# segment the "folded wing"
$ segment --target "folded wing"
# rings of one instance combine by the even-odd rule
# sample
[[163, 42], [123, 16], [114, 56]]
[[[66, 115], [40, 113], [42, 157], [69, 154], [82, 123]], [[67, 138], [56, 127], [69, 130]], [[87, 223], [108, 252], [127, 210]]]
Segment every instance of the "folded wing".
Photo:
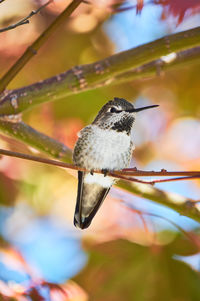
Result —
[[111, 178], [107, 176], [105, 177], [101, 174], [96, 174], [92, 175], [88, 173], [78, 171], [78, 189], [76, 205], [74, 219], [74, 225], [79, 228], [84, 229], [88, 227], [108, 193], [113, 182]]

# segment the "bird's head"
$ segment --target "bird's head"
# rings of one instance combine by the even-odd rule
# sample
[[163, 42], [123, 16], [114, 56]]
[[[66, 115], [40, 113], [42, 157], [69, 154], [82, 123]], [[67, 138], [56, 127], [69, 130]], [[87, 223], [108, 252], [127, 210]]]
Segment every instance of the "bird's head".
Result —
[[137, 112], [148, 109], [153, 108], [158, 106], [159, 105], [154, 105], [138, 108], [134, 108], [133, 104], [122, 98], [119, 98], [115, 97], [114, 100], [108, 101], [101, 109], [93, 122], [93, 124], [99, 126], [100, 128], [107, 129], [115, 130], [118, 132], [125, 132], [128, 134], [130, 134], [135, 118]]

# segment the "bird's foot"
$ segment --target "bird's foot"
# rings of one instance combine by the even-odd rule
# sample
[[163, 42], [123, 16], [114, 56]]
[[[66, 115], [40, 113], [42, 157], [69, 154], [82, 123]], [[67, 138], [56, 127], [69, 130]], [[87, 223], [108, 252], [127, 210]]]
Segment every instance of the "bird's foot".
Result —
[[91, 171], [90, 169], [90, 173], [93, 177], [94, 171], [94, 169], [92, 169]]
[[109, 171], [108, 169], [103, 169], [101, 170], [104, 175], [104, 177], [106, 177]]

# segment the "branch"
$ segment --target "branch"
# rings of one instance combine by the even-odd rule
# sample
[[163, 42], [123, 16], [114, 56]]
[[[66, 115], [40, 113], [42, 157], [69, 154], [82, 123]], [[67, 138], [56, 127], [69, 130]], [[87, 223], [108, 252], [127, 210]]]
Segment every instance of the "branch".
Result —
[[126, 191], [130, 192], [138, 196], [152, 201], [165, 206], [174, 210], [180, 214], [189, 217], [194, 220], [198, 222], [200, 222], [200, 207], [198, 203], [198, 202], [175, 193], [164, 191], [148, 185], [138, 183], [128, 182], [122, 181], [124, 182], [120, 182], [116, 185], [118, 186]]
[[52, 2], [54, 0], [49, 0], [49, 1], [40, 7], [36, 10], [31, 11], [28, 15], [16, 23], [8, 26], [1, 29], [0, 28], [0, 33], [10, 30], [22, 25], [27, 24], [29, 23], [29, 19], [33, 16], [40, 12], [40, 11]]
[[11, 136], [35, 148], [36, 149], [56, 158], [58, 158], [68, 162], [71, 161], [71, 150], [68, 148], [62, 143], [61, 143], [54, 139], [42, 133], [37, 131], [23, 122], [22, 121], [13, 119], [12, 122], [10, 119], [9, 121], [4, 118], [0, 118], [0, 130], [6, 134]]
[[[130, 168], [117, 171], [108, 171], [107, 175], [128, 181], [138, 182], [138, 179], [130, 178], [129, 175], [131, 173], [132, 175], [142, 177], [146, 177], [151, 176], [149, 177], [165, 176], [169, 176], [173, 177], [175, 173], [177, 175], [183, 175], [184, 173], [185, 177], [184, 178], [180, 178], [149, 181], [150, 182], [144, 181], [141, 183], [146, 184], [154, 184], [160, 182], [164, 182], [176, 180], [181, 179], [199, 178], [200, 176], [200, 171], [180, 171], [172, 172], [164, 171], [166, 172], [148, 171], [144, 171], [138, 170], [132, 171], [132, 169]], [[69, 169], [79, 170], [81, 171], [90, 172], [90, 170], [76, 166], [72, 164], [62, 162], [50, 159], [40, 157], [32, 155], [20, 153], [2, 149], [0, 149], [0, 154], [3, 155], [19, 158], [28, 160], [42, 163], [52, 165]], [[104, 171], [100, 170], [95, 170], [94, 168], [93, 172], [95, 173], [99, 173], [104, 174]], [[65, 153], [66, 151], [71, 154], [70, 150], [66, 148]], [[48, 136], [44, 136], [47, 138], [51, 139]], [[63, 159], [63, 156], [60, 156], [61, 159]], [[52, 139], [55, 144], [55, 140]], [[192, 174], [194, 176], [189, 176]]]
[[55, 31], [59, 26], [67, 20], [67, 19], [72, 13], [79, 5], [82, 1], [83, 0], [73, 0], [70, 4], [53, 22], [32, 44], [32, 45], [28, 47], [26, 51], [24, 53], [17, 61], [2, 78], [0, 81], [0, 93], [4, 90], [11, 81], [16, 75], [24, 66], [37, 52], [46, 41]]
[[188, 232], [181, 227], [173, 221], [170, 219], [164, 216], [159, 215], [154, 213], [148, 212], [134, 208], [132, 204], [125, 201], [121, 201], [126, 207], [127, 208], [133, 212], [138, 214], [141, 216], [145, 215], [147, 216], [154, 217], [162, 219], [166, 221], [170, 224], [174, 226], [176, 228], [186, 237], [196, 246], [199, 251], [200, 249], [200, 244], [199, 237], [194, 233], [192, 233]]
[[[168, 182], [186, 180], [192, 180], [200, 178], [200, 171], [194, 171], [190, 172], [185, 171], [179, 172], [170, 172], [166, 171], [165, 174], [165, 175], [162, 174], [159, 176], [174, 176], [173, 173], [180, 175], [179, 173], [183, 173], [186, 175], [183, 177], [178, 177], [174, 178], [162, 179], [147, 181], [141, 180], [131, 177], [129, 177], [129, 171], [128, 169], [126, 170], [122, 170], [122, 174], [118, 173], [119, 171], [109, 172], [108, 174], [116, 178], [122, 179], [127, 181], [140, 183], [145, 184], [154, 185], [157, 183]], [[150, 171], [152, 172], [145, 171], [146, 175], [142, 175], [144, 171], [139, 171], [140, 177], [146, 176], [150, 176], [149, 173], [154, 177], [158, 175], [160, 172]], [[136, 171], [132, 173], [136, 176], [138, 176], [138, 171]], [[192, 176], [189, 176], [187, 175], [191, 173], [196, 174]]]
[[170, 54], [167, 56], [162, 57], [147, 64], [141, 66], [137, 68], [121, 74], [115, 77], [113, 84], [118, 83], [122, 83], [140, 79], [149, 78], [155, 76], [160, 76], [164, 74], [165, 72], [170, 70], [184, 67], [184, 66], [200, 62], [200, 46], [182, 51], [175, 53]]
[[[41, 151], [46, 153], [51, 156], [61, 159], [66, 162], [70, 162], [72, 155], [71, 150], [63, 144], [52, 138], [34, 129], [28, 125], [21, 121], [21, 115], [14, 115], [12, 116], [8, 116], [0, 117], [0, 128], [4, 133], [9, 135]], [[194, 179], [200, 177], [200, 171], [183, 171], [169, 172], [164, 169], [158, 172], [152, 171], [142, 171], [135, 168], [129, 168], [122, 171], [116, 171], [107, 173], [110, 175], [117, 178], [126, 180], [130, 181], [154, 185], [155, 183], [164, 182], [183, 180]], [[70, 164], [62, 163], [58, 161], [53, 161], [53, 160], [35, 157], [36, 156], [25, 155], [26, 157], [22, 157], [22, 154], [14, 153], [7, 151], [7, 155], [11, 155], [17, 157], [30, 160], [68, 168], [85, 171], [87, 170], [83, 168], [81, 169]], [[134, 177], [149, 177], [168, 176], [172, 177], [179, 176], [179, 178], [169, 178], [171, 179], [145, 181], [133, 178]], [[93, 172], [102, 173], [102, 171], [95, 170]], [[1, 149], [0, 155], [3, 151]], [[4, 151], [5, 156], [6, 155], [6, 151]]]
[[[14, 115], [12, 116], [5, 116], [0, 118], [0, 129], [5, 133], [22, 141], [56, 158], [60, 158], [63, 161], [69, 162], [71, 159], [71, 151], [63, 144], [35, 130], [21, 121], [19, 116]], [[164, 192], [149, 185], [145, 185], [140, 183], [126, 182], [120, 182], [118, 186], [138, 195], [171, 208], [178, 212], [195, 220], [200, 221], [200, 213], [198, 205], [194, 201], [172, 193]], [[127, 177], [134, 176], [184, 176], [200, 177], [200, 171], [180, 172], [168, 172], [164, 169], [159, 172], [149, 171], [142, 171], [134, 169], [126, 169], [122, 171], [115, 171], [114, 177], [123, 179], [124, 175]], [[14, 153], [14, 156], [25, 159], [32, 160], [48, 164], [55, 165], [62, 167], [83, 170], [73, 165], [51, 160], [18, 153]], [[8, 155], [8, 151], [1, 150], [1, 154]], [[113, 176], [112, 171], [109, 175]], [[103, 171], [94, 171], [98, 173]], [[133, 181], [132, 177], [130, 181]]]
[[179, 181], [191, 180], [198, 179], [200, 178], [200, 172], [196, 172], [199, 174], [192, 176], [176, 177], [175, 178], [161, 179], [149, 181], [146, 181], [146, 184], [156, 185], [154, 184], [158, 183], [162, 183], [166, 182]]
[[[127, 51], [117, 54], [116, 62], [112, 56], [101, 61], [90, 64], [75, 67], [65, 72], [37, 83], [22, 88], [9, 91], [6, 91], [5, 95], [2, 94], [2, 99], [0, 103], [0, 115], [5, 115], [16, 114], [39, 104], [52, 100], [57, 100], [82, 91], [89, 90], [112, 84], [117, 84], [147, 77], [154, 75], [159, 75], [170, 69], [184, 66], [187, 64], [197, 62], [200, 60], [200, 47], [184, 50], [173, 55], [160, 58], [158, 54], [158, 59], [153, 61], [149, 57], [150, 63], [142, 65], [134, 69], [135, 65], [138, 65], [137, 52], [150, 47], [150, 43], [128, 51], [130, 56], [128, 56]], [[115, 75], [114, 68], [117, 69], [117, 60], [122, 61], [124, 56], [127, 56], [127, 60], [129, 61], [129, 69], [127, 72], [119, 71], [123, 68], [119, 67], [118, 70], [119, 74]], [[153, 43], [164, 43], [165, 38], [152, 42]], [[103, 66], [107, 64], [113, 68], [105, 70]], [[198, 29], [200, 36], [200, 26]], [[106, 75], [107, 80], [103, 79]], [[94, 73], [96, 77], [93, 78]], [[180, 34], [184, 37], [183, 33]], [[168, 51], [166, 48], [166, 54]]]
[[[174, 210], [182, 215], [187, 216], [199, 222], [200, 222], [200, 208], [197, 201], [189, 199], [177, 194], [164, 191], [145, 184], [121, 181], [117, 185], [117, 186], [146, 199], [148, 199], [168, 207]], [[33, 161], [52, 165], [76, 170], [87, 171], [86, 169], [75, 166], [74, 165], [61, 162], [44, 158], [42, 158], [26, 154], [23, 154], [0, 149], [0, 154], [19, 158]], [[107, 174], [115, 177], [120, 178], [119, 175], [124, 175], [127, 173], [128, 169], [125, 170], [112, 172], [108, 172]], [[157, 176], [160, 172], [151, 172], [135, 171], [135, 176], [137, 176], [139, 172], [140, 176], [143, 172], [145, 174], [142, 176], [147, 176], [147, 174]], [[176, 172], [176, 174], [182, 174], [182, 173], [186, 174], [191, 173], [195, 174], [195, 173], [199, 175], [200, 173], [198, 170], [193, 172]], [[165, 172], [168, 176], [174, 174], [174, 172]], [[98, 173], [104, 173], [100, 170], [94, 170]], [[122, 180], [129, 180], [122, 176]], [[130, 172], [133, 173], [133, 171]]]

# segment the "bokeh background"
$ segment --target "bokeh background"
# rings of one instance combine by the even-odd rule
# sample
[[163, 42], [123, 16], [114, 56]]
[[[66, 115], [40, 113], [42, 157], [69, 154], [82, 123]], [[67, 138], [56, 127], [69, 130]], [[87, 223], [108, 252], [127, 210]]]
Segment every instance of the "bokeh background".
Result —
[[[200, 264], [198, 231], [199, 224], [164, 207], [113, 187], [89, 229], [81, 231], [73, 227], [73, 216], [76, 197], [77, 179], [63, 169], [7, 157], [0, 157], [0, 295], [19, 300], [164, 300], [188, 301], [200, 299], [200, 283], [199, 272]], [[138, 116], [133, 134], [133, 139], [136, 146], [131, 165], [144, 170], [200, 170], [200, 105], [200, 62], [149, 78], [81, 93], [55, 102], [49, 102], [24, 113], [23, 120], [35, 128], [73, 148], [79, 130], [92, 121], [103, 104], [114, 97], [122, 97], [132, 102], [137, 106], [156, 104], [161, 105], [158, 109], [146, 111]], [[81, 5], [67, 22], [55, 33], [9, 85], [9, 89], [25, 86], [60, 73], [76, 65], [89, 63], [154, 40], [168, 34], [200, 26], [200, 5], [195, 1], [178, 0], [154, 1], [127, 1], [101, 0]], [[0, 76], [2, 76], [24, 51], [70, 2], [66, 0], [55, 1], [31, 19], [31, 23], [0, 34]], [[0, 27], [14, 23], [45, 2], [26, 0], [6, 0], [0, 4]], [[198, 200], [200, 195], [199, 181], [157, 184], [156, 187]], [[0, 147], [22, 152], [37, 152], [20, 142], [0, 134]], [[190, 233], [189, 239], [185, 232]]]

